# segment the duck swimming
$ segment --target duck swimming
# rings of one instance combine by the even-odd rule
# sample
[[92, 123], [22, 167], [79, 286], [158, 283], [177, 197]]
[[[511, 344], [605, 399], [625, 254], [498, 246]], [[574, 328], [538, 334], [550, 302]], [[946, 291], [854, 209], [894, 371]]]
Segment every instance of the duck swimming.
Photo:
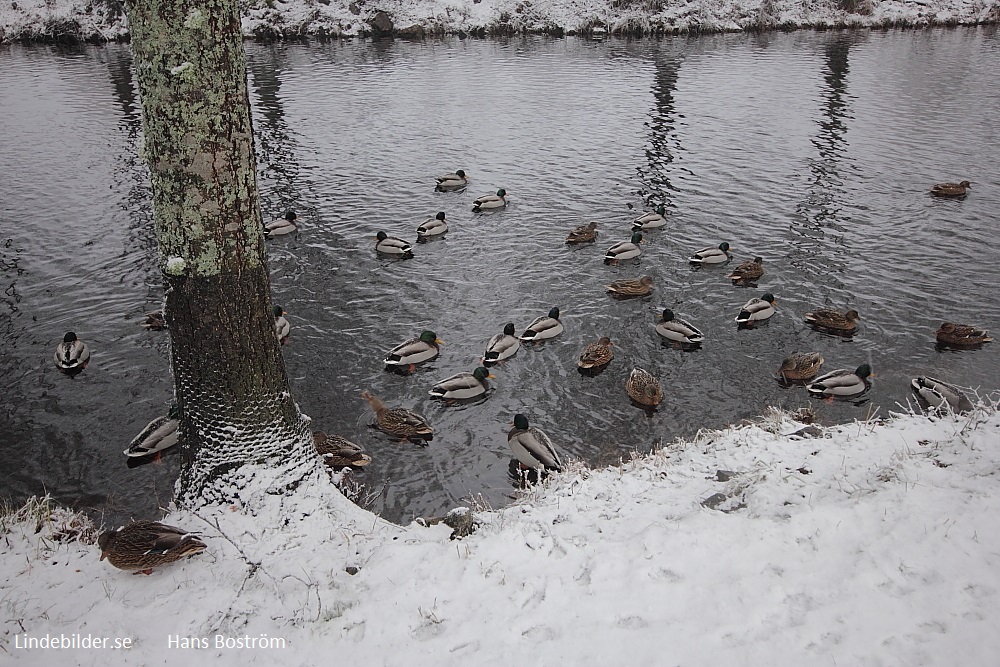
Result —
[[435, 189], [439, 191], [453, 191], [463, 189], [468, 183], [468, 178], [464, 170], [459, 169], [452, 173], [449, 173], [436, 177], [436, 184]]
[[752, 298], [744, 305], [735, 319], [738, 324], [746, 325], [765, 320], [771, 317], [775, 312], [775, 298], [773, 294], [769, 293], [765, 293], [759, 298]]
[[485, 367], [479, 366], [472, 372], [462, 372], [440, 381], [430, 389], [429, 394], [436, 398], [462, 400], [481, 396], [489, 390], [487, 379], [494, 378]]
[[448, 230], [445, 213], [443, 211], [437, 213], [436, 216], [425, 221], [418, 226], [416, 231], [417, 233], [418, 241], [425, 240], [430, 237], [445, 234]]
[[502, 188], [497, 191], [495, 195], [486, 195], [477, 199], [473, 203], [473, 212], [478, 212], [501, 209], [506, 207], [507, 203], [506, 198], [506, 190]]
[[633, 229], [651, 229], [663, 227], [667, 224], [667, 220], [665, 216], [665, 206], [660, 203], [653, 212], [647, 212], [634, 219], [633, 224]]
[[560, 311], [558, 307], [553, 307], [546, 316], [542, 316], [535, 319], [525, 330], [520, 336], [521, 341], [534, 341], [552, 338], [563, 332], [564, 328], [559, 319], [560, 315]]
[[511, 357], [520, 349], [520, 341], [515, 335], [515, 327], [513, 323], [507, 323], [502, 333], [494, 335], [488, 342], [482, 360], [482, 364], [491, 364], [499, 362]]
[[722, 242], [716, 247], [712, 247], [704, 248], [694, 253], [689, 259], [689, 263], [706, 264], [719, 264], [728, 262], [731, 258], [729, 254], [730, 246], [729, 242]]
[[396, 346], [385, 356], [384, 363], [388, 366], [410, 366], [436, 357], [439, 353], [439, 346], [442, 342], [433, 331], [425, 330], [416, 338], [410, 339]]
[[394, 236], [389, 236], [383, 231], [379, 231], [376, 236], [376, 243], [375, 248], [378, 253], [403, 259], [408, 259], [413, 257], [412, 246], [407, 242]]
[[604, 258], [605, 264], [615, 264], [619, 261], [635, 258], [642, 254], [642, 249], [640, 246], [643, 240], [643, 235], [638, 231], [633, 233], [629, 241], [623, 241], [615, 244], [608, 249]]
[[361, 395], [369, 404], [376, 414], [376, 424], [378, 428], [389, 435], [402, 439], [413, 441], [430, 441], [433, 436], [433, 430], [424, 417], [413, 411], [403, 408], [388, 408], [381, 399], [366, 391], [362, 391]]
[[704, 339], [702, 332], [685, 320], [677, 318], [671, 309], [665, 308], [662, 313], [661, 321], [656, 326], [656, 333], [666, 340], [683, 345], [700, 345]]
[[91, 354], [87, 345], [73, 332], [68, 332], [64, 335], [63, 342], [58, 345], [54, 355], [55, 364], [63, 372], [70, 373], [82, 371], [88, 365]]
[[856, 370], [844, 369], [839, 369], [823, 375], [812, 381], [806, 388], [810, 394], [823, 397], [850, 397], [862, 394], [870, 389], [871, 384], [868, 379], [872, 374], [872, 370], [869, 364], [861, 364]]
[[298, 216], [294, 210], [288, 210], [283, 217], [264, 224], [264, 234], [265, 238], [275, 237], [288, 234], [297, 231], [297, 226]]

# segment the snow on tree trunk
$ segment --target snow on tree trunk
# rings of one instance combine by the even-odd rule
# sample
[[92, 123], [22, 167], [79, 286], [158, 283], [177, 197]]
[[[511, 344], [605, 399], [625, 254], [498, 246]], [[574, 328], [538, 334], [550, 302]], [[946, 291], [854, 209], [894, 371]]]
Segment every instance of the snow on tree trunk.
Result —
[[248, 477], [244, 465], [257, 463], [255, 475], [267, 470], [269, 491], [280, 492], [316, 469], [317, 460], [308, 428], [291, 397], [271, 310], [270, 286], [255, 172], [255, 158], [237, 0], [138, 0], [127, 5], [144, 120], [145, 156], [151, 171], [155, 225], [166, 289], [165, 314], [171, 338], [171, 356], [177, 401], [181, 411], [186, 460], [178, 485], [178, 501], [191, 507], [210, 502], [232, 502]]

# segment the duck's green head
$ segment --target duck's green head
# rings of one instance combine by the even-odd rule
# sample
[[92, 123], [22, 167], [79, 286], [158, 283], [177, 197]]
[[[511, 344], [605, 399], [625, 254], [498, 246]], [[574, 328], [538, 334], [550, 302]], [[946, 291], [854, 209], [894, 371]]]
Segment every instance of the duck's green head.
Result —
[[505, 189], [501, 188], [496, 193], [498, 197], [505, 197], [506, 193]]
[[444, 221], [446, 216], [444, 211], [438, 212], [435, 217], [435, 219], [442, 221]]
[[489, 378], [496, 378], [489, 371], [487, 368], [481, 366], [476, 368], [473, 372], [473, 377], [478, 380], [481, 381], [485, 380]]
[[717, 247], [724, 252], [728, 252], [730, 249], [730, 244], [727, 242], [723, 242]]
[[180, 419], [180, 410], [178, 405], [176, 401], [172, 401], [168, 409], [167, 417], [171, 419]]
[[376, 240], [381, 241], [385, 240], [389, 236], [383, 231], [379, 231], [376, 235]]
[[771, 293], [766, 293], [762, 295], [761, 300], [771, 303], [773, 305], [775, 302], [775, 298], [773, 294]]
[[666, 215], [665, 214], [665, 205], [661, 204], [656, 207], [656, 213], [662, 216]]
[[463, 169], [459, 169], [455, 172], [459, 177], [463, 178], [466, 178], [466, 174]]
[[277, 318], [282, 316], [287, 313], [283, 309], [283, 307], [279, 305], [275, 305], [272, 310], [274, 317]]
[[436, 333], [430, 330], [423, 330], [420, 335], [419, 340], [425, 343], [434, 344], [440, 344], [444, 341], [438, 340]]
[[867, 378], [872, 376], [872, 370], [869, 364], [866, 363], [861, 365], [856, 369], [855, 374], [859, 377], [863, 379]]
[[557, 307], [552, 307], [548, 313], [548, 317], [558, 320], [560, 316], [560, 309]]
[[516, 429], [525, 430], [529, 428], [529, 423], [527, 417], [519, 413], [514, 416], [513, 422]]
[[504, 335], [511, 336], [515, 335], [515, 325], [512, 323], [507, 323], [503, 331]]
[[297, 213], [293, 210], [288, 210], [283, 218], [290, 222], [294, 222], [297, 218]]
[[638, 232], [633, 232], [631, 239], [631, 243], [637, 245], [641, 243], [643, 239], [642, 233]]
[[666, 322], [672, 321], [674, 319], [675, 315], [671, 309], [665, 308], [662, 313], [662, 320]]
[[68, 332], [64, 335], [63, 342], [66, 343], [72, 343], [77, 341], [77, 335], [73, 332]]

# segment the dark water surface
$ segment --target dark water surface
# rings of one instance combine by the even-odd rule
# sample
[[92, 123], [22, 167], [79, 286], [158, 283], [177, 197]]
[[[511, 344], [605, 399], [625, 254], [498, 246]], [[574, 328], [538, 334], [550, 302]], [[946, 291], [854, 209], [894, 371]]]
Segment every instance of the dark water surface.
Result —
[[[672, 439], [758, 415], [769, 405], [815, 407], [826, 424], [886, 413], [907, 400], [909, 378], [924, 373], [988, 392], [997, 388], [999, 342], [978, 351], [938, 352], [932, 334], [943, 319], [1000, 329], [1000, 251], [996, 243], [1000, 205], [1000, 40], [992, 27], [891, 32], [809, 32], [631, 41], [547, 38], [247, 45], [265, 218], [294, 206], [306, 220], [300, 234], [269, 241], [274, 298], [289, 312], [293, 338], [283, 349], [298, 403], [318, 427], [364, 444], [375, 460], [358, 479], [383, 492], [373, 507], [395, 521], [444, 510], [477, 492], [497, 506], [508, 497], [506, 430], [517, 410], [548, 431], [564, 454], [601, 465]], [[128, 47], [4, 47], [0, 51], [0, 495], [16, 500], [47, 490], [61, 501], [122, 516], [150, 517], [170, 497], [179, 457], [129, 470], [121, 450], [171, 398], [166, 335], [141, 329], [142, 312], [158, 308], [161, 294], [138, 107]], [[555, 304], [563, 309], [566, 333], [501, 365], [487, 401], [447, 407], [426, 396], [433, 381], [475, 366], [487, 340], [510, 320], [520, 328]], [[789, 352], [821, 351], [830, 369], [870, 362], [878, 375], [866, 403], [824, 404], [776, 383], [770, 375]], [[427, 449], [392, 443], [367, 427], [372, 415], [358, 393], [362, 388], [427, 415], [438, 434]], [[762, 255], [767, 271], [756, 290], [732, 287], [722, 267], [692, 270], [685, 259], [693, 250], [728, 240], [738, 261]], [[606, 247], [629, 236], [629, 220], [660, 201], [669, 205], [670, 225], [652, 234], [641, 260], [610, 268], [600, 262]], [[418, 222], [446, 210], [452, 228], [445, 239], [415, 247], [416, 259], [396, 262], [375, 257], [372, 236], [380, 229], [413, 240]], [[380, 361], [387, 350], [426, 327], [446, 341], [439, 358], [406, 377], [385, 372]], [[652, 327], [664, 305], [703, 328], [708, 340], [700, 351], [687, 352], [661, 347]], [[862, 327], [851, 342], [818, 334], [802, 323], [801, 314], [821, 304], [860, 310]], [[634, 364], [659, 374], [667, 397], [651, 419], [627, 401], [622, 384]], [[55, 371], [51, 354], [65, 331], [75, 330], [94, 350], [90, 368], [72, 380]], [[738, 332], [733, 319], [745, 300], [766, 290], [778, 296], [778, 313], [767, 326]], [[574, 365], [581, 348], [605, 334], [615, 342], [616, 357], [604, 374], [584, 378]], [[619, 302], [604, 295], [606, 282], [652, 274], [657, 291], [647, 299]], [[964, 179], [975, 183], [964, 201], [933, 200], [926, 192], [935, 181]], [[474, 181], [465, 193], [434, 193], [433, 175], [463, 167]], [[512, 202], [504, 212], [480, 216], [470, 213], [473, 198], [506, 187]], [[601, 234], [595, 246], [571, 248], [562, 243], [570, 227], [597, 220]]]

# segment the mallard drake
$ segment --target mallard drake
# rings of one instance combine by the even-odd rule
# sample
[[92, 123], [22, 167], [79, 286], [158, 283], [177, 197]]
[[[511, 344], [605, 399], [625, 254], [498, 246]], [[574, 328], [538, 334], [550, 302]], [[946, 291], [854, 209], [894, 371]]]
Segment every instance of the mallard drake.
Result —
[[432, 330], [424, 330], [418, 337], [407, 340], [390, 350], [383, 361], [389, 366], [410, 366], [436, 357], [439, 353], [439, 346], [443, 343]]
[[626, 392], [633, 401], [645, 406], [656, 406], [662, 401], [663, 395], [662, 385], [657, 378], [647, 371], [638, 367], [634, 367], [625, 383]]
[[965, 393], [956, 386], [930, 377], [916, 377], [911, 382], [911, 387], [924, 402], [934, 409], [939, 409], [946, 404], [951, 411], [957, 413], [969, 412], [974, 409], [974, 405]]
[[481, 396], [489, 390], [487, 379], [495, 378], [485, 367], [479, 366], [472, 372], [461, 372], [438, 382], [430, 389], [429, 394], [436, 398], [462, 400]]
[[145, 313], [145, 320], [139, 324], [148, 330], [160, 331], [167, 328], [164, 314], [162, 310]]
[[407, 242], [397, 237], [389, 236], [383, 231], [379, 231], [376, 236], [376, 243], [375, 248], [378, 253], [403, 259], [408, 259], [413, 257], [412, 246]]
[[727, 242], [722, 242], [716, 247], [712, 247], [704, 248], [694, 253], [689, 259], [689, 263], [710, 264], [719, 264], [728, 262], [731, 258], [728, 253], [731, 245]]
[[647, 212], [634, 219], [633, 224], [633, 229], [650, 229], [664, 227], [667, 223], [665, 215], [665, 206], [660, 203], [653, 212]]
[[808, 380], [816, 376], [820, 368], [824, 362], [824, 358], [819, 353], [813, 352], [811, 353], [795, 353], [784, 359], [778, 371], [778, 373], [784, 381], [801, 381]]
[[378, 428], [389, 435], [403, 439], [432, 440], [433, 430], [424, 417], [413, 411], [403, 408], [388, 408], [381, 399], [366, 391], [362, 391], [361, 396], [370, 404], [376, 415], [376, 424]]
[[275, 333], [278, 340], [283, 346], [286, 343], [290, 333], [290, 324], [284, 316], [288, 313], [279, 305], [274, 305], [273, 310]]
[[701, 331], [685, 320], [676, 318], [675, 315], [671, 309], [665, 308], [662, 313], [661, 321], [656, 326], [656, 333], [664, 339], [684, 345], [697, 345], [703, 343], [704, 337]]
[[158, 417], [149, 422], [145, 428], [131, 441], [128, 448], [123, 453], [129, 457], [136, 457], [149, 456], [173, 446], [179, 441], [179, 411], [175, 403], [170, 408], [167, 416]]
[[119, 529], [103, 532], [98, 539], [98, 544], [101, 550], [100, 560], [107, 558], [111, 565], [123, 570], [150, 573], [154, 567], [171, 563], [187, 556], [191, 556], [203, 551], [208, 547], [197, 534], [186, 531], [180, 528], [148, 520], [139, 520]]
[[765, 320], [771, 317], [775, 312], [775, 305], [776, 303], [774, 295], [770, 293], [765, 293], [759, 298], [752, 298], [744, 305], [735, 319], [738, 324], [749, 324], [753, 322]]
[[416, 230], [418, 241], [426, 239], [426, 238], [443, 234], [448, 231], [448, 226], [446, 220], [445, 212], [438, 212], [435, 217], [428, 219], [419, 225]]
[[870, 389], [871, 384], [868, 378], [873, 375], [869, 364], [861, 364], [856, 370], [844, 369], [838, 369], [818, 377], [806, 387], [808, 392], [813, 395], [825, 397], [831, 397], [835, 396], [846, 397], [859, 395]]
[[539, 428], [530, 426], [527, 418], [522, 414], [515, 414], [513, 422], [514, 428], [508, 432], [508, 444], [515, 457], [523, 467], [533, 469], [545, 469], [557, 471], [561, 470], [563, 464], [548, 435]]
[[592, 343], [583, 350], [578, 361], [578, 366], [583, 369], [590, 369], [602, 367], [609, 363], [613, 359], [614, 353], [612, 348], [613, 344], [609, 337], [605, 337], [600, 338], [596, 343]]
[[591, 222], [586, 225], [580, 226], [570, 231], [566, 238], [566, 244], [578, 244], [594, 242], [598, 235], [596, 222]]
[[452, 173], [449, 173], [436, 177], [436, 184], [435, 189], [439, 191], [452, 191], [464, 188], [468, 183], [468, 179], [466, 173], [461, 168]]
[[755, 259], [744, 262], [739, 265], [726, 277], [732, 280], [735, 285], [745, 285], [756, 282], [764, 273], [763, 261], [761, 257], [756, 257]]
[[80, 371], [86, 368], [91, 354], [89, 348], [83, 341], [78, 339], [77, 335], [73, 332], [68, 332], [64, 335], [63, 342], [58, 345], [54, 355], [54, 359], [55, 363], [59, 369], [65, 372]]
[[804, 318], [805, 322], [818, 329], [845, 334], [853, 333], [857, 327], [857, 320], [861, 318], [856, 310], [848, 310], [845, 314], [834, 308], [821, 307], [810, 312], [805, 313]]
[[288, 210], [283, 217], [264, 224], [264, 234], [265, 238], [274, 237], [288, 234], [297, 231], [297, 226], [298, 216], [294, 210]]
[[974, 347], [993, 340], [988, 331], [974, 326], [944, 322], [936, 332], [936, 340], [941, 344], [958, 347]]
[[643, 237], [641, 233], [637, 231], [632, 234], [630, 241], [623, 241], [615, 244], [608, 249], [604, 258], [604, 262], [611, 264], [616, 263], [620, 260], [624, 260], [638, 257], [642, 252], [640, 245], [643, 241]]
[[564, 328], [559, 319], [560, 315], [560, 311], [558, 307], [552, 307], [547, 316], [542, 316], [535, 319], [525, 330], [520, 336], [521, 341], [534, 341], [552, 338], [563, 332]]
[[316, 450], [326, 465], [336, 470], [346, 467], [364, 467], [372, 461], [371, 457], [365, 453], [363, 448], [339, 435], [329, 435], [322, 431], [317, 431], [312, 434]]
[[971, 181], [965, 180], [958, 183], [941, 183], [933, 185], [930, 191], [932, 195], [943, 197], [962, 197], [967, 194], [967, 190], [971, 188]]
[[653, 289], [653, 278], [650, 276], [644, 276], [639, 279], [627, 279], [613, 282], [607, 286], [607, 291], [616, 297], [623, 298], [628, 298], [646, 296], [652, 293]]
[[506, 359], [514, 355], [520, 349], [520, 341], [515, 335], [515, 327], [513, 323], [507, 323], [504, 328], [503, 333], [494, 335], [488, 342], [482, 360], [482, 364], [492, 364]]
[[507, 205], [505, 189], [502, 188], [497, 191], [495, 195], [486, 195], [473, 201], [473, 212], [478, 212], [490, 210], [502, 209]]

